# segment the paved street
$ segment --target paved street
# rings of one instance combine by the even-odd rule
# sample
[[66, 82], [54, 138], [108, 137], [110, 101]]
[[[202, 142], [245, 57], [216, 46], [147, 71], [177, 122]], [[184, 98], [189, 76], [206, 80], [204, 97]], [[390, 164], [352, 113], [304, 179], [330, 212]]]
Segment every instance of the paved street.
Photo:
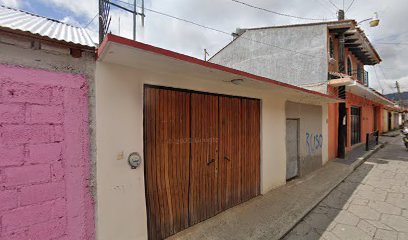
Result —
[[314, 240], [318, 239], [333, 240], [381, 239], [392, 240], [408, 240], [408, 153], [404, 148], [401, 141], [401, 137], [382, 139], [391, 142], [386, 147], [378, 152], [358, 168], [336, 188], [291, 231], [283, 240], [304, 239]]

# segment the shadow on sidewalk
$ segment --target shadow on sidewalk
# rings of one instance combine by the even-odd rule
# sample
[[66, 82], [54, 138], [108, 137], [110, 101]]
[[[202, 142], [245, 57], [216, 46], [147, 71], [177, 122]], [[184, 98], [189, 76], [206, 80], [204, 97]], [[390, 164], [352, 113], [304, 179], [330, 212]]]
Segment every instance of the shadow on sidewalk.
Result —
[[363, 184], [364, 180], [372, 169], [374, 165], [366, 164], [362, 164], [340, 184], [324, 199], [284, 237], [281, 239], [288, 240], [295, 240], [293, 239], [302, 240], [306, 239], [309, 240], [317, 240], [322, 239], [321, 234], [333, 227], [333, 221], [338, 217], [344, 217], [347, 222], [348, 214], [341, 216], [341, 212], [346, 209], [352, 201], [358, 201], [358, 199], [352, 199], [353, 194], [360, 185]]
[[[394, 161], [401, 161], [408, 162], [408, 157], [406, 151], [401, 144], [396, 144], [400, 139], [390, 139], [392, 143], [376, 153], [353, 172], [341, 183], [307, 215], [288, 233], [281, 239], [288, 240], [303, 240], [340, 239], [332, 233], [337, 233], [343, 231], [354, 231], [355, 227], [360, 231], [374, 238], [375, 230], [374, 226], [374, 232], [368, 232], [370, 228], [370, 222], [360, 217], [375, 211], [375, 209], [369, 207], [371, 202], [382, 201], [386, 198], [387, 192], [377, 185], [382, 183], [387, 176], [387, 167], [383, 167]], [[377, 164], [380, 165], [374, 169]]]

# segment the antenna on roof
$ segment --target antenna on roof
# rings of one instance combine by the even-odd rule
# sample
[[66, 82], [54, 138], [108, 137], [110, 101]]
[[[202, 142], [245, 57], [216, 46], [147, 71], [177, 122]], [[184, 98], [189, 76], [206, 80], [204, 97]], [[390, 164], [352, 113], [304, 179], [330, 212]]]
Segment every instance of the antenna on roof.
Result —
[[141, 19], [142, 25], [141, 23], [142, 27], [144, 27], [145, 16], [144, 11], [145, 10], [144, 5], [144, 0], [142, 0], [141, 13]]
[[136, 16], [141, 14], [142, 18], [142, 26], [144, 26], [144, 16], [145, 18], [144, 9], [145, 11], [144, 4], [144, 0], [142, 0], [142, 13], [137, 12], [137, 0], [134, 0], [134, 3], [132, 4], [127, 3], [123, 1], [118, 1], [129, 5], [133, 5], [133, 9], [131, 9], [127, 8], [120, 4], [113, 2], [110, 1], [112, 0], [99, 0], [99, 37], [100, 43], [101, 43], [109, 30], [109, 26], [111, 18], [109, 14], [110, 9], [110, 5], [130, 13], [132, 13], [133, 17], [133, 40], [136, 40]]
[[207, 61], [207, 56], [209, 56], [209, 52], [208, 54], [207, 49], [204, 49], [204, 61]]
[[137, 9], [137, 0], [134, 0], [133, 7], [134, 7], [133, 12], [133, 40], [136, 40], [136, 25]]
[[110, 6], [109, 1], [103, 0], [99, 0], [99, 44], [101, 44], [109, 29], [109, 26], [111, 21], [110, 10]]

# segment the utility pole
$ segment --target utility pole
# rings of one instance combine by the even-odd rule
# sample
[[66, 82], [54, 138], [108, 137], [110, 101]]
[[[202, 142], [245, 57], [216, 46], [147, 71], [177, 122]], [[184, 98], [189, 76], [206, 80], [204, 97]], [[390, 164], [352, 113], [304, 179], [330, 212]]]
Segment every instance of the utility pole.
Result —
[[[338, 149], [337, 154], [339, 158], [345, 158], [346, 135], [347, 128], [346, 109], [346, 104], [343, 102], [338, 104]], [[346, 73], [345, 66], [345, 37], [344, 32], [340, 32], [338, 36], [339, 42], [339, 73]], [[338, 86], [338, 98], [346, 100], [346, 86]], [[344, 10], [338, 10], [338, 21], [341, 21], [345, 19], [345, 15]]]
[[133, 15], [133, 40], [136, 40], [136, 21], [137, 15], [141, 15], [142, 17], [142, 27], [144, 24], [144, 16], [145, 18], [144, 9], [144, 0], [142, 0], [142, 13], [138, 13], [137, 10], [137, 0], [134, 0], [133, 9], [129, 9], [117, 3], [113, 2], [109, 0], [99, 0], [99, 38], [100, 42], [102, 42], [105, 35], [109, 29], [110, 22], [111, 18], [109, 14], [110, 10], [110, 5], [130, 13]]
[[142, 3], [141, 16], [142, 27], [144, 27], [145, 17], [144, 11], [145, 9], [144, 4], [144, 0], [142, 0]]
[[399, 100], [399, 105], [402, 106], [402, 100], [401, 95], [400, 86], [398, 81], [395, 82], [398, 96]]

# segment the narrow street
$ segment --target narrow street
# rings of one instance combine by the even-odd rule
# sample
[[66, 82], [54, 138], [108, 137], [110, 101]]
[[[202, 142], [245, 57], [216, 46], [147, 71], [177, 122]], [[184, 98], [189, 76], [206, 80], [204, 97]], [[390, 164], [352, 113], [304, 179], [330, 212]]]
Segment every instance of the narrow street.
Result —
[[387, 146], [375, 154], [357, 169], [337, 187], [290, 232], [282, 239], [287, 240], [300, 239], [304, 240], [308, 239], [313, 240], [319, 239], [332, 240], [382, 239], [391, 240], [397, 239], [402, 240], [408, 239], [408, 153], [402, 143], [400, 136], [392, 138], [387, 138], [383, 137], [382, 140], [390, 141]]

